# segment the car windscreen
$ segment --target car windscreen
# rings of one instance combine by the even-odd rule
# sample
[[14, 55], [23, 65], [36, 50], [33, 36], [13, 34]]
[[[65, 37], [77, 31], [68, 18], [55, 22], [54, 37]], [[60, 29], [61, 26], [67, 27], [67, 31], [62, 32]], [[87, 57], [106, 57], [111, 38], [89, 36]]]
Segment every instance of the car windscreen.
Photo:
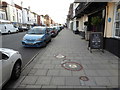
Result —
[[52, 28], [47, 28], [47, 30], [51, 31], [52, 30], [54, 29]]
[[44, 34], [45, 32], [45, 28], [33, 28], [29, 30], [28, 33], [29, 34]]

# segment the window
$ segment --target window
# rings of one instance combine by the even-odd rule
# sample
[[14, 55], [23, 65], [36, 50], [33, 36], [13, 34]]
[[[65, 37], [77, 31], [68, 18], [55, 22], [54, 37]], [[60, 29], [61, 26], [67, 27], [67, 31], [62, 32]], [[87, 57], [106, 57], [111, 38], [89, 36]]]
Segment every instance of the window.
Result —
[[13, 21], [15, 21], [15, 16], [13, 16]]
[[115, 21], [115, 36], [119, 38], [120, 38], [120, 3], [119, 3], [116, 8], [116, 12]]

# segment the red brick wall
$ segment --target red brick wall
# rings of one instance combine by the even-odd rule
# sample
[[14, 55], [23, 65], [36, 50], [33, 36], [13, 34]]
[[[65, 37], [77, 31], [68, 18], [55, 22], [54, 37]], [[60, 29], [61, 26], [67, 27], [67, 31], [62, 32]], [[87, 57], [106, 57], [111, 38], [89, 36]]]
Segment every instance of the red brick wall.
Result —
[[37, 24], [40, 25], [41, 25], [40, 21], [40, 17], [41, 16], [37, 15]]

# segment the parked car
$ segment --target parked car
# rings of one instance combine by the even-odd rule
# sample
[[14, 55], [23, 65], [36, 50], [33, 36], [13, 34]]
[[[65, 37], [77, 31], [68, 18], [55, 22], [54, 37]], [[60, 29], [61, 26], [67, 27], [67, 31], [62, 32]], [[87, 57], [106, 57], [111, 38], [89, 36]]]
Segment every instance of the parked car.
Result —
[[48, 31], [46, 27], [38, 26], [31, 28], [25, 36], [23, 37], [22, 44], [24, 47], [41, 47], [46, 46], [47, 43], [51, 41], [51, 35], [49, 31]]
[[58, 27], [57, 26], [53, 26], [53, 28], [58, 35], [59, 32]]
[[61, 28], [59, 27], [57, 27], [59, 33], [61, 30]]
[[62, 26], [60, 26], [60, 30], [64, 29], [64, 27]]
[[51, 27], [47, 27], [47, 30], [50, 32], [51, 36], [52, 37], [58, 36], [56, 35], [58, 34], [56, 28]]
[[0, 31], [1, 29], [0, 33], [3, 34], [5, 34], [10, 33], [8, 34], [18, 32], [18, 28], [14, 27], [14, 26], [10, 21], [4, 20], [0, 20]]
[[0, 81], [3, 81], [1, 82], [0, 83], [0, 90], [1, 90], [2, 87], [10, 78], [14, 80], [18, 79], [20, 77], [21, 71], [22, 61], [21, 54], [17, 51], [10, 49], [4, 48], [0, 48]]
[[9, 33], [7, 34], [14, 33], [18, 32], [18, 28], [16, 28], [11, 24], [0, 24], [1, 33], [4, 34], [6, 34]]
[[25, 26], [22, 26], [18, 28], [19, 30], [19, 32], [27, 31], [29, 29]]

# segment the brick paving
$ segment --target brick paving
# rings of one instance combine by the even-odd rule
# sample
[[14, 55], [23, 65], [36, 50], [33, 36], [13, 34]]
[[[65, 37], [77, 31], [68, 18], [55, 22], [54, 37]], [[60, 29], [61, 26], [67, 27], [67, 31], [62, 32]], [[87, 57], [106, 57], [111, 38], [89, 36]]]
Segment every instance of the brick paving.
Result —
[[[118, 88], [118, 57], [114, 56], [114, 55], [107, 51], [104, 53], [98, 50], [93, 50], [92, 54], [87, 48], [88, 42], [83, 39], [81, 39], [81, 36], [73, 34], [73, 33], [71, 30], [65, 29], [59, 33], [57, 37], [52, 39], [52, 42], [49, 43], [45, 49], [45, 51], [43, 55], [41, 56], [38, 55], [35, 60], [34, 63], [30, 63], [33, 65], [26, 67], [26, 68], [22, 73], [22, 78], [19, 79], [17, 84], [13, 87], [18, 88], [41, 88], [41, 90], [45, 88], [54, 88], [58, 90], [60, 89], [58, 88], [71, 88], [71, 90], [77, 90], [74, 88]], [[73, 71], [67, 70], [62, 67], [61, 66], [61, 62], [63, 62], [63, 60], [70, 60], [79, 63], [83, 66], [83, 69], [79, 71]], [[80, 77], [81, 76], [86, 76], [90, 79], [87, 81], [83, 81], [79, 79]], [[67, 57], [61, 59], [54, 57], [57, 55], [59, 55], [59, 53]]]

